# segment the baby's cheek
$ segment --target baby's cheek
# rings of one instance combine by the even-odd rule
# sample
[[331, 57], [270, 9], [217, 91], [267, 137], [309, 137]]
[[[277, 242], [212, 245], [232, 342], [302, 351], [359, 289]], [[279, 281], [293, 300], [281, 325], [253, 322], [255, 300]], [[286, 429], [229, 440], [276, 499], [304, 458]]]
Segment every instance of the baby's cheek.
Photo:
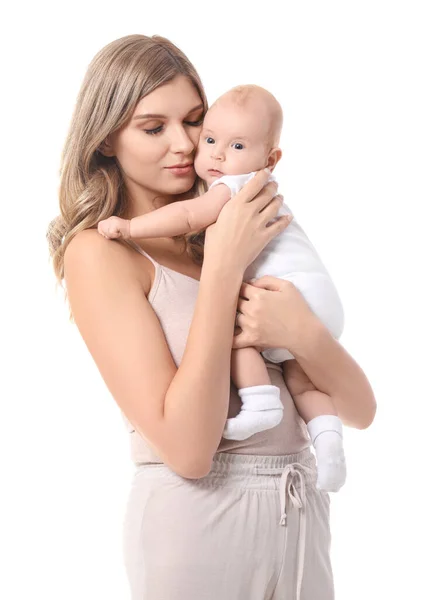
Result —
[[197, 174], [204, 179], [206, 175], [207, 169], [202, 153], [197, 151], [197, 153], [194, 160], [194, 168]]

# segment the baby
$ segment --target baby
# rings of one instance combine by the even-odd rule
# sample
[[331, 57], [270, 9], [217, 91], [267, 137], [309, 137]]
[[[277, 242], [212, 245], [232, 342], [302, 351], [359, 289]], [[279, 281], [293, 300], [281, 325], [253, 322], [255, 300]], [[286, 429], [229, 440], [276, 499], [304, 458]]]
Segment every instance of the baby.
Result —
[[[148, 238], [180, 235], [201, 230], [215, 222], [222, 208], [257, 171], [266, 167], [272, 171], [283, 154], [278, 147], [282, 125], [282, 109], [273, 95], [261, 87], [246, 85], [235, 87], [220, 97], [207, 112], [194, 162], [195, 171], [210, 186], [206, 193], [193, 199], [175, 202], [130, 220], [113, 216], [98, 223], [98, 232], [107, 238]], [[315, 249], [298, 223], [293, 217], [286, 229], [272, 240], [245, 272], [244, 282], [268, 275], [291, 281], [303, 295], [310, 307], [337, 340], [343, 331], [343, 310], [338, 294], [330, 277]], [[346, 466], [343, 448], [342, 425], [331, 398], [315, 388], [291, 353], [285, 349], [268, 349], [262, 352], [263, 357], [274, 363], [283, 363], [284, 378], [300, 415], [304, 420], [316, 452], [318, 471], [317, 488], [326, 491], [338, 491], [346, 479]], [[272, 385], [264, 360], [255, 348], [245, 348], [232, 351], [231, 376], [242, 402], [241, 412], [234, 418], [227, 420], [223, 435], [227, 439], [243, 440], [260, 431], [276, 427], [284, 416], [279, 387]], [[293, 214], [284, 203], [278, 215]]]

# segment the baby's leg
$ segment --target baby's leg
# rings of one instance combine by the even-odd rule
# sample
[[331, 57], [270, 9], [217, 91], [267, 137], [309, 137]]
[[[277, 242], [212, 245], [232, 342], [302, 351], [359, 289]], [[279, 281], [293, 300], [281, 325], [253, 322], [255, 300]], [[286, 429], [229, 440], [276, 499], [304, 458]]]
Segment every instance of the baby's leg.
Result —
[[330, 396], [317, 390], [296, 360], [290, 360], [283, 363], [283, 373], [286, 384], [294, 400], [297, 410], [305, 422], [316, 453], [318, 473], [317, 488], [329, 492], [337, 492], [346, 480], [346, 465], [343, 447], [343, 428], [332, 400]]
[[238, 389], [255, 386], [271, 385], [270, 377], [264, 361], [258, 351], [253, 346], [232, 351], [231, 356], [231, 376], [234, 384]]
[[234, 383], [238, 389], [238, 393], [242, 401], [241, 412], [234, 418], [228, 419], [222, 436], [228, 439], [243, 440], [258, 432], [275, 427], [282, 420], [283, 412], [283, 406], [280, 399], [280, 389], [276, 386], [271, 385], [270, 378], [265, 364], [259, 352], [254, 348], [249, 347], [232, 351], [231, 359], [231, 375]]

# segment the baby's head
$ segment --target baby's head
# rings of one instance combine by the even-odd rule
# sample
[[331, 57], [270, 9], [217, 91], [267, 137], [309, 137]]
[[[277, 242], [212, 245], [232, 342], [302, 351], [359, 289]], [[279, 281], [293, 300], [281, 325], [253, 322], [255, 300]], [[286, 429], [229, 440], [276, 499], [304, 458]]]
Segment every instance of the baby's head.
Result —
[[278, 147], [282, 125], [283, 117], [281, 106], [272, 94], [263, 88], [253, 85], [245, 85], [233, 88], [220, 97], [211, 107], [206, 114], [194, 163], [196, 173], [210, 185], [214, 180], [223, 175], [237, 175], [259, 170], [268, 167], [272, 170], [283, 154]]

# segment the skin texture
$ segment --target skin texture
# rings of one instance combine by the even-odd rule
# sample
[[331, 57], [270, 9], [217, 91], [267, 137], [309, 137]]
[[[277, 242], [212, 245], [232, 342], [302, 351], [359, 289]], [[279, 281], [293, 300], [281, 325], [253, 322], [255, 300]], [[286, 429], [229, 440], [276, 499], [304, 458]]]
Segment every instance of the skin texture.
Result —
[[[146, 438], [163, 461], [178, 474], [191, 478], [202, 477], [210, 471], [212, 459], [220, 442], [228, 412], [230, 384], [230, 360], [234, 337], [234, 321], [245, 269], [274, 236], [284, 229], [287, 223], [280, 219], [272, 227], [265, 227], [276, 215], [281, 204], [275, 183], [264, 186], [269, 176], [261, 170], [222, 210], [216, 222], [207, 228], [203, 268], [192, 262], [180, 242], [169, 237], [144, 240], [143, 247], [155, 260], [167, 267], [200, 280], [198, 296], [183, 358], [178, 369], [174, 363], [159, 322], [147, 299], [155, 273], [150, 261], [126, 245], [105, 240], [94, 228], [77, 233], [67, 247], [64, 258], [65, 282], [75, 322], [114, 400], [137, 430]], [[201, 127], [187, 124], [199, 116], [192, 109], [200, 103], [198, 94], [187, 80], [180, 76], [141, 100], [133, 116], [150, 111], [164, 116], [133, 120], [105, 141], [103, 151], [117, 158], [123, 169], [130, 199], [127, 217], [148, 213], [185, 196], [193, 185], [195, 173], [180, 178], [165, 170], [169, 166], [193, 161]], [[249, 285], [244, 294], [256, 293], [242, 310], [240, 346], [285, 346], [303, 361], [303, 368], [317, 387], [330, 394], [340, 392], [339, 416], [354, 427], [366, 427], [373, 420], [375, 404], [367, 379], [356, 364], [320, 325], [314, 316], [307, 317], [307, 304], [294, 287], [279, 292], [257, 289]], [[270, 318], [276, 324], [272, 335], [269, 325]], [[160, 131], [155, 134], [147, 133], [148, 127]]]

